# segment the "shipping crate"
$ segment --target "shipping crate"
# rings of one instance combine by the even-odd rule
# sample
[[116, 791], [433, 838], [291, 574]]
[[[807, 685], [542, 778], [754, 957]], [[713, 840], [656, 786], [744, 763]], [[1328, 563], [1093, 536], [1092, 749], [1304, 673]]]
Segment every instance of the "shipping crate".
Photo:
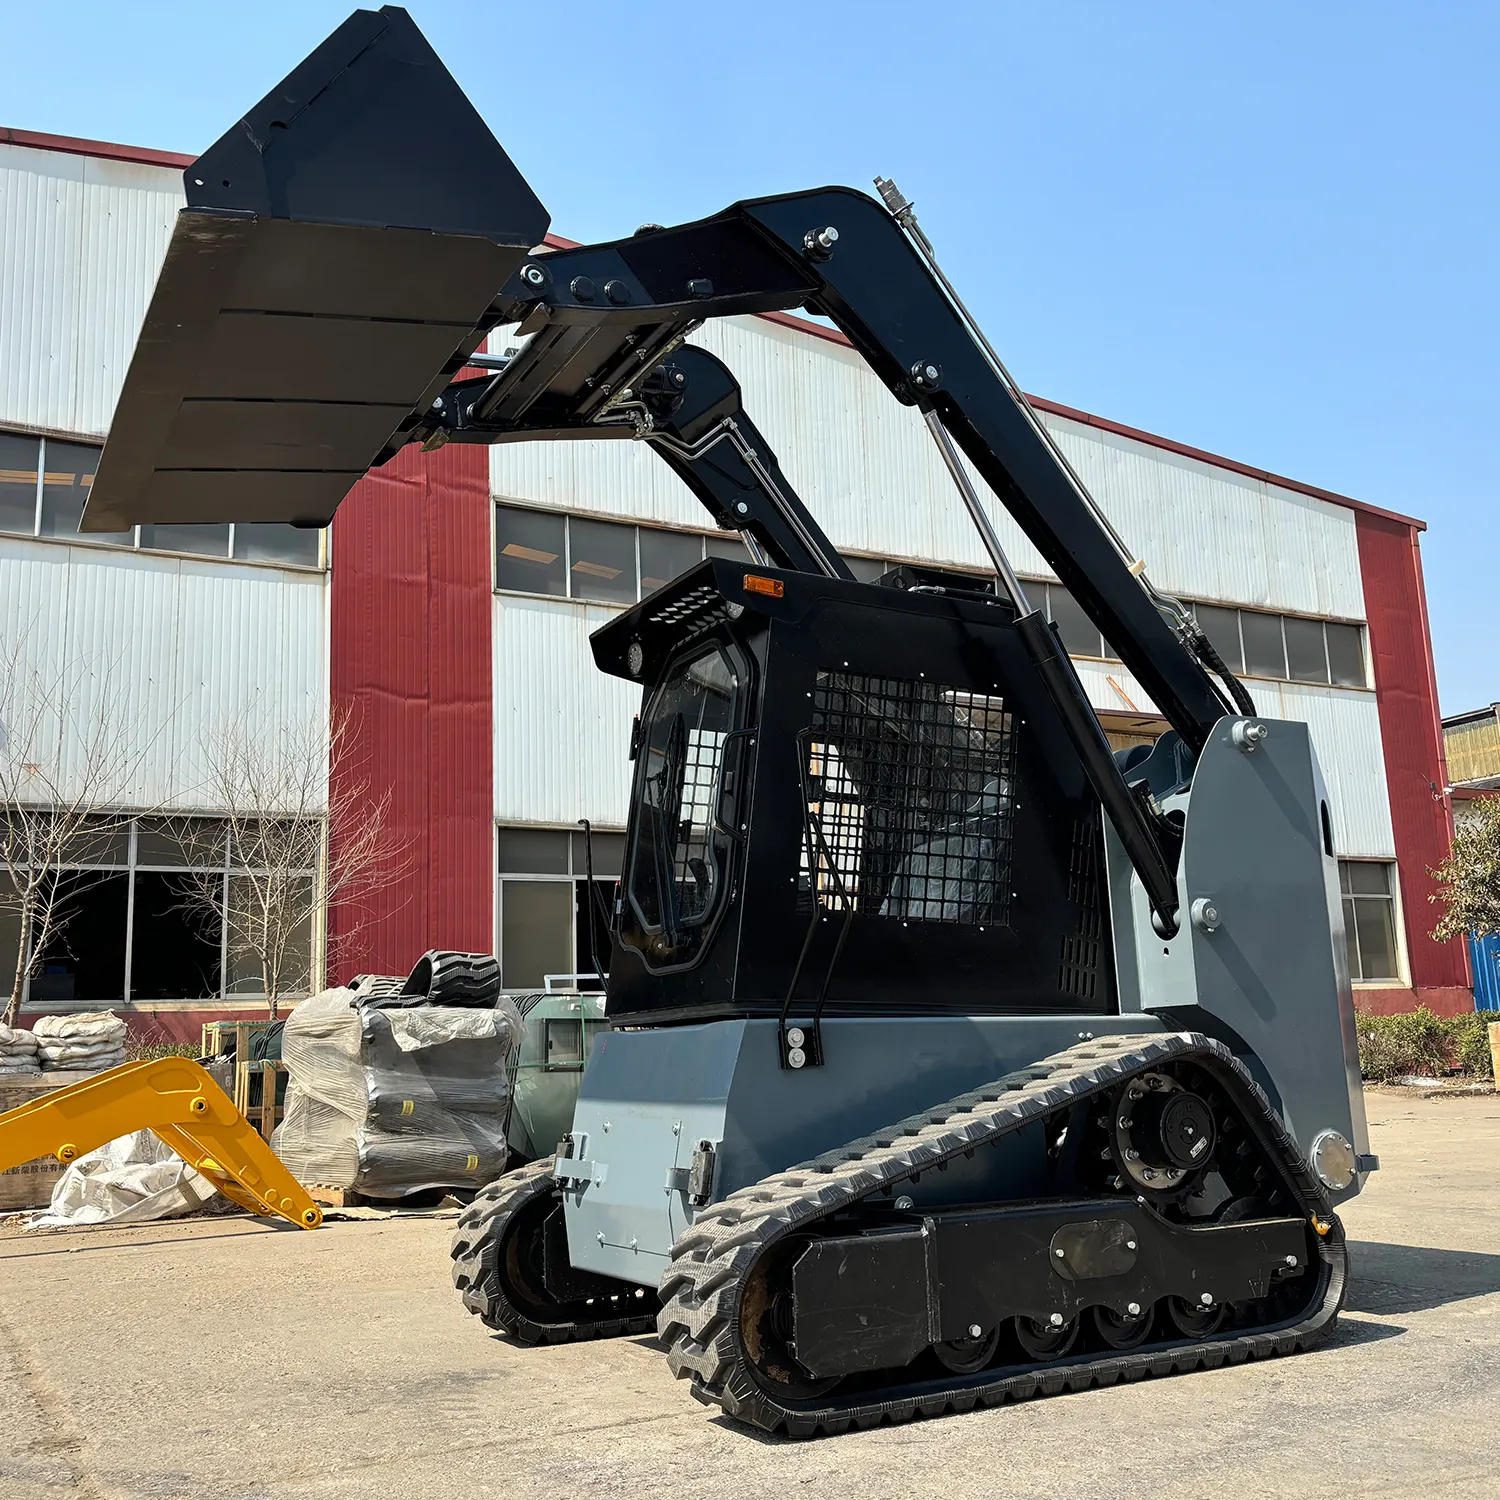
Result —
[[[45, 1208], [50, 1204], [53, 1188], [66, 1167], [53, 1157], [47, 1156], [0, 1172], [0, 1212]], [[95, 1075], [89, 1072], [55, 1070], [33, 1076], [7, 1075], [0, 1079], [0, 1113], [30, 1103], [39, 1096], [70, 1084]]]

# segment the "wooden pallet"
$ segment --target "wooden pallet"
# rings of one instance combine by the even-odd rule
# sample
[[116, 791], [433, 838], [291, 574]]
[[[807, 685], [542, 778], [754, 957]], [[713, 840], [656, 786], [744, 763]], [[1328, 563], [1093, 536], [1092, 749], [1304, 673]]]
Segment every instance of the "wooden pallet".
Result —
[[461, 1194], [471, 1190], [440, 1188], [426, 1190], [422, 1193], [392, 1196], [373, 1196], [352, 1188], [335, 1187], [322, 1184], [304, 1184], [305, 1189], [315, 1202], [328, 1207], [368, 1207], [389, 1209], [404, 1206], [415, 1208], [429, 1208], [450, 1192]]
[[344, 1188], [318, 1184], [305, 1185], [306, 1190], [317, 1204], [334, 1207], [389, 1207], [399, 1203], [400, 1199], [373, 1197], [352, 1188]]
[[[241, 1054], [236, 1053], [234, 1101], [236, 1107], [268, 1143], [276, 1126], [283, 1117], [284, 1108], [276, 1103], [278, 1077], [287, 1072], [286, 1064], [276, 1059], [243, 1060]], [[251, 1105], [251, 1079], [257, 1076], [261, 1079], [261, 1099], [259, 1103]]]

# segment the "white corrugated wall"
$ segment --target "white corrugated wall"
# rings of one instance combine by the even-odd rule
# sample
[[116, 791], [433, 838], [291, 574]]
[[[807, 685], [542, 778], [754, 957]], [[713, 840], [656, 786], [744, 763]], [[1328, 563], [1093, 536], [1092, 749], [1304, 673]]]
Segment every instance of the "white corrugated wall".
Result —
[[[763, 319], [736, 318], [709, 325], [692, 337], [724, 359], [741, 380], [748, 412], [774, 447], [790, 480], [838, 547], [878, 555], [983, 568], [986, 560], [959, 499], [918, 414], [895, 401], [854, 350]], [[1044, 419], [1100, 503], [1160, 586], [1202, 599], [1359, 620], [1364, 609], [1352, 510], [1049, 413]], [[707, 515], [689, 492], [642, 443], [628, 441], [501, 444], [492, 449], [492, 485], [497, 498], [679, 526], [704, 527]], [[1018, 572], [1049, 576], [1039, 555], [981, 482], [997, 530]]]
[[496, 815], [501, 822], [570, 825], [584, 815], [607, 827], [625, 826], [632, 766], [627, 759], [631, 718], [640, 705], [640, 688], [596, 670], [587, 644], [590, 633], [613, 618], [615, 611], [599, 606], [499, 595], [494, 600], [494, 787]]
[[101, 437], [106, 432], [183, 195], [180, 174], [171, 169], [0, 144], [0, 423]]
[[[3, 536], [0, 544], [0, 697], [11, 720], [0, 732], [14, 739], [36, 724], [33, 695], [56, 702], [66, 725], [63, 785], [77, 785], [87, 745], [102, 745], [112, 774], [97, 800], [133, 808], [212, 809], [204, 759], [205, 742], [243, 722], [270, 745], [283, 730], [295, 741], [328, 712], [323, 575]], [[35, 760], [56, 750], [44, 728]], [[103, 717], [113, 727], [102, 740], [92, 729]]]
[[[985, 557], [917, 413], [898, 404], [851, 349], [762, 319], [744, 318], [710, 325], [693, 336], [736, 370], [750, 414], [772, 443], [788, 475], [837, 545], [852, 551], [982, 568]], [[1159, 585], [1191, 598], [1354, 620], [1365, 618], [1353, 511], [1067, 418], [1043, 417], [1070, 459]], [[616, 824], [624, 817], [629, 779], [622, 755], [637, 694], [585, 684], [593, 669], [585, 637], [608, 610], [500, 596], [496, 612], [496, 723], [507, 727], [496, 746], [496, 810], [501, 821], [570, 823], [581, 814]], [[611, 517], [699, 528], [707, 524], [704, 510], [644, 444], [628, 441], [504, 444], [492, 449], [492, 483], [497, 498]], [[1395, 856], [1374, 693], [1257, 681], [1249, 684], [1263, 713], [1308, 721], [1328, 780], [1338, 846], [1350, 855]], [[1142, 686], [1119, 664], [1080, 660], [1078, 670], [1095, 708], [1108, 713], [1153, 712]], [[1006, 549], [1022, 573], [1047, 576], [1041, 557], [981, 484]], [[589, 722], [586, 748], [570, 740], [565, 727], [576, 713]], [[569, 682], [560, 703], [548, 681]]]

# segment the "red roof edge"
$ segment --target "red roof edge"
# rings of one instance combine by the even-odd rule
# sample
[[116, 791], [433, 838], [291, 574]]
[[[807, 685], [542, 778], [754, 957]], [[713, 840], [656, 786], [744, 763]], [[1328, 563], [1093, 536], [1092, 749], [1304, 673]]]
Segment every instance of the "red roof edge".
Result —
[[[1029, 396], [1031, 403], [1042, 411], [1301, 494], [1406, 525], [1417, 531], [1426, 530], [1426, 522], [1256, 467], [1039, 397]], [[0, 143], [161, 166], [184, 167], [196, 160], [194, 156], [92, 140], [0, 127]], [[767, 321], [849, 348], [851, 342], [841, 332], [785, 312], [770, 312], [759, 315]], [[550, 249], [576, 249], [580, 243], [549, 232], [543, 243]]]
[[163, 167], [186, 167], [196, 160], [196, 156], [93, 140], [4, 127], [0, 127], [0, 143]]

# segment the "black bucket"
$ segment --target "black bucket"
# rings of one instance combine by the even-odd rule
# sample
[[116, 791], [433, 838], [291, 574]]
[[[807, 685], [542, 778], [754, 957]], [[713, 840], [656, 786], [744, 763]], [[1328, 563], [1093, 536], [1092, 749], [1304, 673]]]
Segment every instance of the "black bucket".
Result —
[[405, 11], [390, 7], [357, 12], [184, 173], [187, 193], [122, 392], [80, 529], [114, 532], [138, 523], [279, 522], [321, 527], [367, 468], [388, 458], [492, 326], [492, 298], [549, 227], [547, 212]]

